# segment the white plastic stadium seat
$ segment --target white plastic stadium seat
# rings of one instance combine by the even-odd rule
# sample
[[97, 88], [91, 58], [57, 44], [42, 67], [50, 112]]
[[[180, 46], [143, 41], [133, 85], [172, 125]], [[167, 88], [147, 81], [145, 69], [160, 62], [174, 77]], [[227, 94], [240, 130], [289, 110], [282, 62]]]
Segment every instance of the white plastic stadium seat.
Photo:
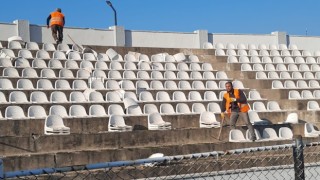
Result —
[[199, 124], [200, 122], [200, 128], [205, 128], [220, 127], [220, 122], [217, 121], [215, 116], [213, 112], [204, 111], [206, 112], [202, 112], [200, 115]]
[[188, 95], [188, 100], [191, 101], [202, 101], [203, 99], [201, 96], [200, 92], [196, 91], [190, 91]]
[[[120, 87], [119, 83], [115, 80], [109, 80], [104, 84], [106, 84], [105, 88], [108, 89], [115, 90], [119, 90], [120, 88]], [[99, 88], [102, 88], [102, 86], [99, 86]], [[98, 81], [100, 80], [95, 80]]]
[[3, 58], [7, 58], [12, 59], [16, 57], [14, 52], [12, 51], [14, 50], [8, 49], [1, 49], [0, 53], [0, 57]]
[[19, 49], [18, 56], [19, 57], [27, 59], [32, 59], [33, 57], [32, 53], [28, 50], [26, 49], [21, 49], [20, 51]]
[[203, 105], [205, 104], [199, 103], [195, 103], [193, 104], [191, 110], [192, 108], [192, 113], [201, 113], [207, 111], [205, 106]]
[[192, 55], [194, 54], [190, 55], [189, 55], [188, 59], [191, 63], [192, 62], [196, 63], [200, 61], [197, 55]]
[[189, 82], [190, 81], [182, 80], [180, 82], [179, 80], [178, 87], [180, 89], [191, 89], [191, 86]]
[[65, 107], [61, 105], [54, 105], [50, 107], [49, 111], [49, 115], [58, 115], [62, 117], [68, 117], [68, 115], [67, 111]]
[[12, 61], [8, 58], [0, 58], [0, 67], [13, 67]]
[[288, 114], [286, 119], [283, 123], [298, 124], [299, 123], [298, 114], [296, 113], [290, 113]]
[[125, 115], [123, 108], [119, 105], [117, 104], [111, 104], [108, 108], [108, 115]]
[[267, 74], [266, 73], [262, 71], [258, 71], [257, 73], [256, 71], [256, 79], [268, 79]]
[[88, 115], [85, 108], [81, 105], [76, 104], [72, 105], [71, 105], [69, 109], [69, 117], [87, 117]]
[[37, 71], [34, 69], [30, 67], [27, 67], [23, 69], [22, 72], [22, 77], [33, 78], [37, 78], [38, 76]]
[[203, 49], [213, 49], [214, 48], [212, 44], [213, 43], [208, 42], [204, 42], [203, 45]]
[[280, 140], [280, 139], [277, 134], [275, 130], [276, 129], [270, 128], [266, 128], [264, 129], [263, 130], [262, 137], [263, 139], [274, 140]]
[[70, 90], [71, 88], [70, 84], [69, 83], [66, 79], [59, 79], [55, 81], [55, 89], [61, 89]]
[[290, 90], [289, 92], [288, 99], [301, 99], [301, 97], [299, 92], [295, 90]]
[[50, 80], [46, 79], [39, 79], [37, 82], [37, 89], [54, 89], [52, 84]]
[[168, 71], [168, 70], [164, 72], [164, 78], [167, 79], [176, 79], [176, 75], [175, 72], [171, 71]]
[[70, 52], [68, 55], [68, 60], [78, 60], [78, 61], [82, 60], [82, 59], [79, 52], [73, 51], [74, 52]]
[[163, 120], [160, 114], [158, 113], [150, 113], [152, 114], [148, 114], [148, 129], [151, 130], [166, 130], [171, 129], [171, 124], [172, 123], [168, 122], [163, 121]]
[[192, 88], [197, 89], [205, 89], [205, 84], [204, 86], [203, 81], [193, 81], [192, 84]]
[[255, 111], [249, 110], [248, 115], [249, 115], [249, 119], [252, 124], [257, 125], [270, 124], [266, 121], [261, 119], [260, 118], [257, 112]]
[[7, 103], [8, 102], [6, 98], [6, 97], [2, 91], [0, 91], [0, 103]]
[[26, 118], [25, 114], [23, 110], [20, 106], [7, 106], [5, 110], [5, 118], [10, 119], [24, 119]]
[[267, 110], [263, 102], [259, 102], [255, 101], [257, 102], [253, 102], [253, 106], [252, 110], [258, 112], [263, 112], [267, 111]]
[[163, 114], [175, 114], [175, 111], [172, 105], [167, 103], [162, 103], [160, 106], [160, 113]]
[[67, 60], [66, 55], [64, 52], [60, 51], [54, 51], [52, 57], [53, 59], [62, 60]]
[[30, 67], [26, 67], [28, 68], [24, 68], [22, 71], [22, 77], [31, 78], [38, 78], [38, 74], [37, 74], [36, 70]]
[[47, 68], [47, 66], [45, 60], [41, 59], [34, 59], [32, 62], [32, 67], [35, 68], [39, 68], [44, 69], [42, 68]]
[[176, 113], [186, 114], [190, 114], [191, 112], [189, 107], [188, 104], [184, 103], [178, 103], [176, 106]]
[[94, 104], [90, 106], [89, 111], [89, 116], [95, 116], [100, 117], [107, 116], [107, 114], [104, 107], [102, 105]]
[[30, 102], [35, 103], [47, 103], [49, 102], [47, 97], [45, 93], [42, 91], [35, 91], [31, 93], [30, 98]]
[[[254, 132], [256, 136], [256, 140], [259, 141], [264, 141], [264, 139], [262, 139], [260, 132], [256, 129], [254, 129]], [[247, 129], [246, 134], [246, 139], [249, 141], [251, 141], [251, 135], [249, 129]]]
[[61, 91], [55, 91], [51, 93], [50, 98], [50, 102], [55, 103], [64, 103], [68, 102], [67, 98], [65, 93]]
[[65, 126], [63, 122], [63, 118], [57, 115], [49, 115], [45, 120], [44, 130], [44, 134], [47, 135], [52, 135], [57, 134], [62, 135], [66, 135], [70, 134], [70, 128]]
[[273, 101], [268, 101], [267, 106], [267, 110], [270, 111], [281, 111], [281, 109], [278, 103], [279, 102]]
[[80, 103], [83, 102], [87, 102], [87, 101], [83, 93], [78, 91], [74, 91], [70, 93], [70, 97], [69, 101], [72, 102], [76, 102]]
[[250, 64], [246, 63], [242, 64], [241, 65], [241, 71], [252, 71], [253, 70]]
[[218, 99], [216, 93], [213, 91], [206, 91], [204, 94], [204, 100], [209, 101], [218, 101]]
[[152, 89], [156, 89], [160, 90], [164, 89], [163, 83], [161, 81], [157, 80], [154, 80], [150, 82], [150, 88]]
[[83, 90], [88, 88], [86, 81], [78, 79], [77, 79], [73, 81], [72, 84], [72, 89], [78, 90], [76, 89]]
[[224, 50], [222, 49], [216, 49], [215, 54], [215, 56], [226, 56], [226, 54]]
[[310, 111], [319, 111], [320, 109], [319, 105], [317, 101], [308, 101], [307, 106], [307, 110]]
[[29, 102], [25, 93], [26, 92], [20, 91], [12, 91], [9, 95], [9, 102], [14, 103], [27, 103]]
[[13, 86], [13, 85], [10, 79], [9, 79], [4, 78], [0, 79], [0, 90], [3, 90], [14, 89]]
[[293, 133], [291, 129], [287, 127], [281, 127], [279, 130], [279, 138], [282, 139], [292, 139], [293, 135]]
[[57, 50], [60, 51], [66, 52], [71, 49], [69, 47], [68, 45], [64, 43], [61, 43], [57, 45]]
[[273, 80], [272, 83], [272, 89], [283, 89], [284, 87], [281, 81], [279, 80]]
[[229, 142], [249, 142], [249, 140], [245, 139], [244, 135], [243, 135], [242, 131], [241, 131], [237, 129], [231, 129], [229, 133]]
[[154, 104], [145, 104], [144, 107], [144, 114], [159, 113], [157, 106]]
[[89, 97], [89, 101], [92, 102], [104, 102], [105, 101], [102, 94], [100, 92], [96, 91], [92, 91], [91, 93], [90, 91]]
[[208, 103], [207, 107], [207, 111], [215, 113], [221, 113], [221, 108], [219, 104], [214, 102], [210, 103]]
[[268, 72], [268, 78], [271, 79], [280, 79], [280, 78], [277, 72], [273, 71], [269, 71], [271, 72]]
[[248, 99], [251, 100], [261, 100], [262, 99], [259, 92], [255, 90], [251, 90], [250, 92], [249, 90]]
[[46, 118], [47, 116], [47, 114], [44, 108], [45, 107], [43, 107], [39, 105], [33, 105], [29, 107], [28, 110], [28, 117], [31, 118], [35, 118], [39, 119]]
[[284, 88], [291, 89], [295, 89], [296, 87], [296, 85], [294, 81], [292, 80], [286, 80], [284, 83]]
[[319, 137], [320, 133], [320, 131], [315, 129], [314, 124], [312, 123], [305, 123], [304, 129], [305, 133], [305, 137]]
[[31, 50], [39, 50], [39, 47], [37, 43], [35, 42], [26, 42], [25, 47], [26, 49]]
[[167, 91], [158, 91], [156, 95], [156, 100], [159, 101], [171, 101], [171, 99]]
[[114, 132], [131, 131], [132, 131], [133, 127], [131, 126], [126, 125], [125, 121], [124, 120], [123, 116], [119, 115], [112, 115], [109, 117], [108, 126], [108, 131]]
[[182, 53], [178, 53], [173, 55], [176, 61], [178, 62], [185, 61], [186, 60], [186, 56]]
[[[30, 89], [34, 89], [34, 87], [30, 79], [19, 79], [17, 82], [17, 89], [26, 89], [24, 90]], [[0, 79], [0, 90], [2, 85], [1, 80], [2, 80], [4, 79]]]
[[180, 91], [177, 91], [173, 92], [173, 95], [172, 100], [177, 101], [187, 101], [187, 99], [184, 93], [185, 92]]
[[106, 101], [109, 102], [118, 102], [122, 101], [120, 96], [118, 92], [114, 91], [112, 92], [107, 92], [106, 95]]
[[17, 50], [22, 49], [22, 46], [20, 42], [18, 41], [9, 41], [8, 44], [8, 49]]
[[52, 59], [51, 58], [49, 54], [46, 50], [38, 50], [36, 54], [36, 58], [46, 60]]

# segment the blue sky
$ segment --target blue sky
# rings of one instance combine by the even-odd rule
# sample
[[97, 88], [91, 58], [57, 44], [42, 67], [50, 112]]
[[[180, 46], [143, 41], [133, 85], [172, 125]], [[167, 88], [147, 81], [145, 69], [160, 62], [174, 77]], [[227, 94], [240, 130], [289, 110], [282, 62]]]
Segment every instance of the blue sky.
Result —
[[[320, 15], [319, 11], [320, 5], [320, 0], [215, 0], [111, 0], [118, 13], [118, 25], [122, 26], [126, 29], [135, 30], [139, 30], [191, 32], [195, 30], [204, 29], [211, 33], [269, 34], [274, 31], [284, 31], [291, 35], [305, 35], [307, 29], [307, 34], [313, 36], [320, 36]], [[104, 0], [31, 0], [27, 1], [19, 0], [2, 0], [0, 15], [0, 22], [10, 23], [17, 19], [24, 19], [29, 20], [31, 24], [45, 25], [48, 14], [57, 7], [61, 8], [66, 17], [66, 26], [71, 27], [94, 28], [108, 28], [114, 24], [113, 12]]]

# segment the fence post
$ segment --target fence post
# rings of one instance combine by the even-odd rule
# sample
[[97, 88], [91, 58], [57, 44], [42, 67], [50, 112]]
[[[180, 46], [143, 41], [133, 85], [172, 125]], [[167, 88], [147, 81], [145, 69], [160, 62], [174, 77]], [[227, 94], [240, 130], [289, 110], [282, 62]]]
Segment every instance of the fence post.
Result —
[[304, 161], [303, 150], [304, 148], [302, 140], [302, 136], [301, 135], [297, 135], [295, 139], [295, 146], [293, 148], [294, 167], [295, 175], [295, 180], [303, 180], [305, 179], [304, 168]]
[[4, 170], [3, 165], [3, 161], [4, 160], [0, 159], [0, 179], [4, 179], [4, 175], [3, 168]]

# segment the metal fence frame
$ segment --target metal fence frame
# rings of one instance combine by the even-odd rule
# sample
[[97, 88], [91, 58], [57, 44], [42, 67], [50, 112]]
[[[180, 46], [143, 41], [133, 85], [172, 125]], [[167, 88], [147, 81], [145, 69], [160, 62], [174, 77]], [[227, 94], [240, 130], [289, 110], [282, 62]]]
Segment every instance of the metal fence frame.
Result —
[[[76, 171], [85, 171], [103, 169], [109, 169], [117, 167], [126, 167], [137, 166], [142, 165], [151, 167], [157, 164], [167, 162], [177, 161], [182, 160], [187, 161], [201, 158], [205, 158], [209, 157], [218, 159], [225, 156], [238, 154], [263, 152], [281, 150], [285, 149], [287, 150], [292, 149], [293, 164], [281, 165], [281, 169], [287, 170], [289, 171], [294, 170], [294, 175], [295, 179], [305, 179], [305, 174], [304, 170], [305, 168], [304, 157], [303, 152], [305, 147], [314, 146], [319, 146], [320, 142], [304, 144], [303, 145], [301, 136], [296, 138], [292, 144], [288, 144], [271, 146], [248, 148], [239, 149], [231, 150], [225, 152], [221, 151], [216, 151], [204, 153], [199, 153], [186, 155], [172, 156], [167, 156], [158, 158], [154, 158], [142, 159], [131, 161], [124, 161], [110, 162], [91, 164], [81, 166], [77, 166], [56, 168], [43, 168], [39, 169], [5, 172], [3, 170], [3, 163], [0, 158], [0, 179], [13, 178], [19, 178], [31, 176], [44, 175], [48, 175], [58, 173], [66, 173]], [[166, 179], [186, 178], [190, 178], [195, 179], [203, 177], [210, 177], [220, 175], [238, 175], [238, 176], [242, 173], [246, 173], [264, 171], [273, 171], [278, 169], [278, 166], [268, 166], [264, 167], [255, 167], [239, 169], [227, 170], [216, 172], [185, 174], [179, 174], [172, 176], [165, 176]], [[309, 163], [305, 166], [311, 167], [315, 165], [318, 166], [320, 165]], [[145, 177], [151, 179], [158, 179], [155, 177]]]

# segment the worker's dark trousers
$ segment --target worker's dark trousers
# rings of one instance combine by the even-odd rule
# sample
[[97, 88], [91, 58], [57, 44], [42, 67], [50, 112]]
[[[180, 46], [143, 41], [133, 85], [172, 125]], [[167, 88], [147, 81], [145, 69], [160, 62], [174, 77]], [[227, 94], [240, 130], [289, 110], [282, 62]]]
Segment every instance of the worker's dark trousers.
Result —
[[51, 27], [52, 33], [52, 35], [55, 41], [61, 43], [63, 40], [63, 26], [56, 25], [52, 25]]
[[248, 128], [251, 135], [251, 140], [256, 140], [256, 136], [254, 132], [254, 129], [249, 119], [248, 113], [240, 112], [231, 112], [230, 119], [230, 127], [231, 129], [235, 129], [236, 127], [236, 123], [239, 117], [240, 116], [244, 121]]

